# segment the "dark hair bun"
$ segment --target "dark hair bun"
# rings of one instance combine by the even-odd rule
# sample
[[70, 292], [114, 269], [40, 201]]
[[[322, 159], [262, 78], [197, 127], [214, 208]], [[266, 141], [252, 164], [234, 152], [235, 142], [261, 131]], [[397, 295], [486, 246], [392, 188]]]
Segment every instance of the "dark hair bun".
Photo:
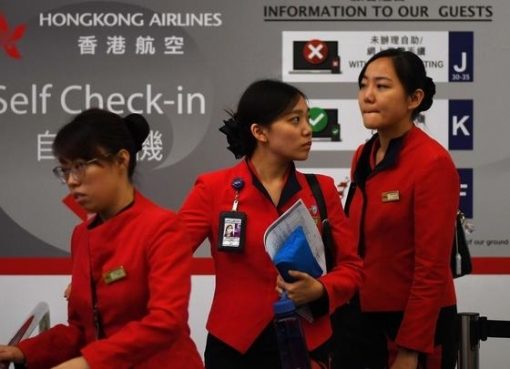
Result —
[[218, 129], [227, 136], [228, 148], [234, 155], [238, 159], [246, 155], [248, 151], [246, 147], [246, 143], [248, 139], [243, 131], [243, 126], [237, 121], [234, 113], [229, 113], [231, 116], [231, 118], [227, 120], [223, 120], [224, 125]]
[[133, 139], [135, 144], [135, 148], [137, 152], [142, 149], [143, 143], [149, 134], [150, 130], [149, 125], [147, 121], [142, 115], [133, 113], [123, 118], [131, 135]]

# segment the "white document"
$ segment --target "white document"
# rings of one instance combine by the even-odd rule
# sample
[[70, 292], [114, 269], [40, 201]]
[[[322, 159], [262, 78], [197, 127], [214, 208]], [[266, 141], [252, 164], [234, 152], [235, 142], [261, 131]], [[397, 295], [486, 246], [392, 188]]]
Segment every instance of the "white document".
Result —
[[264, 235], [264, 244], [265, 248], [272, 260], [280, 248], [288, 237], [297, 227], [301, 225], [312, 252], [323, 272], [322, 275], [326, 274], [326, 265], [323, 241], [315, 222], [301, 199], [300, 199], [268, 227]]

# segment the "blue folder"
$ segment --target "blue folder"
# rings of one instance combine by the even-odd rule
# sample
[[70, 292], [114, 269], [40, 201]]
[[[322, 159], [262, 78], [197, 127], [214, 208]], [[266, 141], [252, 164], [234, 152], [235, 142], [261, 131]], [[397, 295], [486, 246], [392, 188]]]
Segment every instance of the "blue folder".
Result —
[[277, 252], [273, 258], [273, 262], [281, 275], [286, 282], [293, 282], [294, 278], [289, 275], [287, 271], [292, 270], [299, 271], [307, 273], [313, 277], [316, 278], [322, 275], [322, 269], [313, 255], [303, 230], [302, 226], [298, 226], [288, 237], [284, 243]]

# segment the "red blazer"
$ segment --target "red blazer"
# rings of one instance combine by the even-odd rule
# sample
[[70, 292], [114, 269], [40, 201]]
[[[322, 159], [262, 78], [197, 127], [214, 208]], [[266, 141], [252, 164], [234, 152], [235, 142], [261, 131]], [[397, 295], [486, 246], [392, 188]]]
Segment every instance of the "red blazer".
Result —
[[391, 142], [385, 158], [373, 171], [369, 170], [373, 163], [373, 147], [377, 141], [375, 135], [367, 144], [356, 151], [352, 166], [352, 177], [358, 188], [346, 209], [360, 237], [359, 242], [360, 251], [364, 254], [365, 278], [360, 289], [361, 310], [370, 312], [403, 311], [404, 315], [396, 340], [397, 345], [423, 352], [432, 352], [437, 318], [440, 308], [456, 304], [453, 281], [450, 269], [450, 255], [454, 233], [454, 226], [460, 189], [458, 174], [448, 152], [419, 128], [413, 127], [406, 135]]
[[[205, 238], [209, 239], [216, 272], [216, 288], [207, 326], [209, 332], [241, 353], [245, 353], [257, 337], [273, 318], [273, 304], [279, 297], [275, 291], [277, 272], [264, 248], [263, 235], [269, 225], [300, 198], [311, 211], [313, 216], [318, 216], [316, 202], [303, 174], [296, 171], [293, 166], [281, 196], [280, 204], [276, 207], [260, 182], [250, 170], [245, 160], [233, 167], [203, 175], [199, 177], [179, 213], [186, 222], [195, 248], [199, 246]], [[325, 287], [329, 298], [329, 312], [343, 304], [352, 296], [359, 284], [361, 261], [356, 252], [353, 236], [342, 210], [338, 193], [331, 177], [317, 176], [327, 202], [327, 209], [336, 245], [336, 265], [332, 271], [319, 279]], [[223, 211], [231, 211], [235, 193], [231, 185], [234, 178], [243, 178], [244, 188], [240, 191], [238, 210], [247, 214], [247, 223], [245, 247], [244, 253], [229, 253], [217, 251], [217, 246], [219, 227], [219, 214]], [[303, 321], [308, 348], [314, 349], [327, 340], [331, 333], [329, 316], [325, 315], [312, 324]]]
[[[31, 339], [22, 342], [18, 345], [25, 355], [30, 369], [47, 368], [82, 354], [92, 369], [164, 368], [203, 369], [201, 359], [189, 335], [187, 310], [190, 291], [191, 248], [180, 223], [174, 213], [158, 207], [137, 192], [132, 206], [102, 224], [89, 229], [90, 220], [78, 226], [72, 235], [72, 289], [68, 306], [68, 325], [58, 325]], [[101, 314], [106, 338], [96, 340], [93, 320], [90, 278], [91, 270], [96, 284], [98, 306]], [[105, 274], [121, 266], [125, 268], [126, 276], [109, 284], [105, 283]]]

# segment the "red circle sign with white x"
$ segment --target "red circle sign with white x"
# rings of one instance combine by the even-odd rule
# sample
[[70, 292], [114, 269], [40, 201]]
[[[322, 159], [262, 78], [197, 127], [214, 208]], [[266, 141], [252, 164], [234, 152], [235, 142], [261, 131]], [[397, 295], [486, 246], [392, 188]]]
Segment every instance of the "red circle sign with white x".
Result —
[[328, 48], [326, 42], [317, 39], [313, 39], [305, 43], [303, 50], [303, 56], [306, 61], [312, 64], [319, 64], [323, 62], [327, 59], [328, 55]]

